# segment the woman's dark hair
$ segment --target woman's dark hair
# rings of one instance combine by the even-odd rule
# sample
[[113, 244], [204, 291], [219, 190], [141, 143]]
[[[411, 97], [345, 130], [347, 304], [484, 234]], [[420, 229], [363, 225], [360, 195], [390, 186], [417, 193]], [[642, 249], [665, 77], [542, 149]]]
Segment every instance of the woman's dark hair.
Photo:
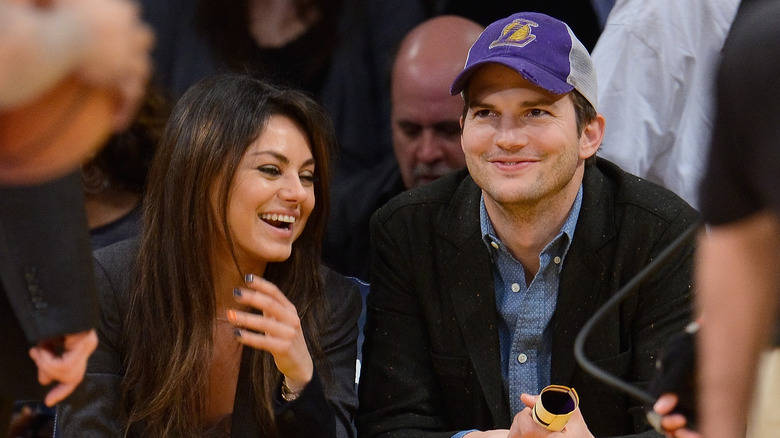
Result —
[[[306, 135], [316, 164], [315, 205], [302, 233], [293, 244], [290, 258], [283, 262], [268, 264], [263, 276], [277, 285], [297, 308], [308, 346], [315, 360], [323, 355], [316, 332], [325, 316], [320, 271], [321, 242], [329, 200], [329, 157], [336, 143], [330, 121], [318, 104], [301, 92], [276, 86], [239, 74], [220, 74], [197, 83], [184, 94], [174, 108], [151, 167], [144, 211], [144, 226], [125, 329], [126, 351], [126, 374], [123, 384], [127, 428], [142, 426], [145, 436], [197, 437], [203, 426], [204, 400], [212, 354], [216, 308], [210, 254], [203, 248], [212, 248], [215, 241], [231, 235], [226, 217], [227, 205], [235, 171], [246, 150], [262, 133], [270, 117], [280, 114], [295, 121]], [[259, 436], [275, 436], [272, 395], [282, 378], [269, 353], [245, 348], [243, 354], [249, 356], [252, 363], [252, 391], [257, 398], [254, 411], [263, 430]], [[236, 261], [236, 276], [245, 275]], [[228, 237], [227, 247], [233, 252], [233, 241]]]
[[89, 191], [110, 185], [118, 190], [142, 195], [145, 190], [149, 167], [157, 145], [162, 135], [170, 110], [170, 105], [157, 88], [150, 84], [147, 89], [137, 114], [130, 126], [124, 131], [112, 135], [94, 158], [82, 166], [85, 190]]

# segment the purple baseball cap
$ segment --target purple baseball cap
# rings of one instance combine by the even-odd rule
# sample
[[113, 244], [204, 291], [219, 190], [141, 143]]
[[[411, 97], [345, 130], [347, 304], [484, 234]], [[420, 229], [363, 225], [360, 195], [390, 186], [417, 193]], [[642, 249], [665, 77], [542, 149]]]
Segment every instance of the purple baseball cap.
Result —
[[485, 29], [471, 48], [463, 70], [456, 78], [450, 88], [452, 96], [463, 91], [474, 72], [487, 63], [497, 63], [513, 69], [527, 80], [556, 95], [567, 93], [575, 89], [581, 93], [597, 109], [597, 81], [595, 69], [588, 51], [565, 23], [542, 13], [522, 12], [494, 22]]

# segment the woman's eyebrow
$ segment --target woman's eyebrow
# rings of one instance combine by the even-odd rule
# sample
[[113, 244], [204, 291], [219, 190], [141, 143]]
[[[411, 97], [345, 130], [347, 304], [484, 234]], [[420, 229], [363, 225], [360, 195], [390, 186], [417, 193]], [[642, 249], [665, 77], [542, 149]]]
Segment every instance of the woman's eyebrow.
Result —
[[[270, 150], [266, 150], [262, 151], [256, 151], [251, 153], [255, 156], [266, 155], [270, 155], [283, 164], [287, 165], [290, 164], [290, 160], [284, 155], [278, 152]], [[303, 164], [303, 166], [312, 165], [316, 164], [314, 157], [313, 157], [306, 160]]]
[[284, 164], [289, 164], [290, 160], [284, 155], [275, 151], [267, 150], [261, 150], [263, 151], [258, 151], [252, 152], [252, 155], [257, 156], [265, 155], [269, 155], [273, 157]]

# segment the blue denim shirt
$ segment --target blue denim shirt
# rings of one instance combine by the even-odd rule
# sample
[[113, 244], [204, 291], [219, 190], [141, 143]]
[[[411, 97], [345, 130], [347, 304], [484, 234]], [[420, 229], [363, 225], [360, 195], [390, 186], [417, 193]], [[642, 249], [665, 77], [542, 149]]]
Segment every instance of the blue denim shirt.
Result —
[[[527, 288], [523, 265], [509, 251], [505, 244], [498, 238], [485, 208], [484, 197], [480, 201], [480, 225], [483, 239], [490, 253], [493, 267], [497, 311], [499, 315], [499, 333], [502, 375], [510, 397], [510, 406], [513, 417], [526, 406], [520, 401], [520, 393], [536, 395], [546, 386], [550, 384], [550, 374], [552, 331], [548, 324], [556, 307], [561, 269], [572, 240], [581, 208], [583, 190], [581, 185], [571, 210], [560, 232], [544, 249], [540, 255], [540, 269]], [[454, 434], [452, 438], [462, 438], [468, 433], [477, 430], [466, 430]]]
[[522, 264], [513, 256], [503, 242], [498, 238], [485, 208], [483, 199], [480, 203], [480, 217], [482, 234], [492, 258], [497, 311], [499, 315], [499, 333], [502, 374], [510, 396], [510, 405], [513, 417], [526, 406], [520, 401], [520, 393], [537, 394], [550, 383], [550, 372], [552, 333], [549, 323], [556, 306], [561, 268], [573, 237], [582, 201], [582, 188], [581, 186], [568, 216], [559, 234], [544, 248], [539, 257], [540, 266], [536, 276], [527, 284]]

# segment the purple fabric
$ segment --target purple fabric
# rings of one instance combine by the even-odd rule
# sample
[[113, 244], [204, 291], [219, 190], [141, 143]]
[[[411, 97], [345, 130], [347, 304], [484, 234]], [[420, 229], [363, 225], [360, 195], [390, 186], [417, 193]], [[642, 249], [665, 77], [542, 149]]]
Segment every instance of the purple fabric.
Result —
[[451, 87], [451, 94], [456, 94], [463, 90], [470, 76], [482, 65], [492, 62], [501, 64], [511, 68], [533, 83], [555, 94], [567, 93], [575, 88], [567, 82], [571, 69], [569, 57], [572, 47], [572, 41], [567, 24], [541, 13], [519, 13], [490, 24], [470, 49], [465, 67], [455, 80]]
[[564, 22], [541, 13], [524, 12], [512, 15], [489, 25], [472, 46], [463, 71], [457, 76], [450, 89], [452, 95], [462, 92], [474, 72], [486, 63], [496, 63], [509, 67], [534, 84], [556, 95], [567, 93], [575, 89], [581, 93], [597, 109], [597, 80], [594, 66], [587, 50]]

